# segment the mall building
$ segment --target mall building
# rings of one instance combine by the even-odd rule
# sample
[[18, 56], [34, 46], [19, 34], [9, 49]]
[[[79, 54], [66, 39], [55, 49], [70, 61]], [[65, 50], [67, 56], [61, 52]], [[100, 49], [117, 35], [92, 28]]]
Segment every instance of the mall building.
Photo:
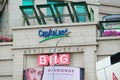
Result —
[[[96, 62], [102, 59], [118, 52], [120, 52], [120, 38], [119, 34], [120, 24], [120, 1], [118, 0], [84, 0], [0, 0], [0, 80], [23, 80], [23, 71], [29, 68], [40, 67], [41, 67], [41, 65], [38, 60], [38, 56], [43, 55], [52, 55], [53, 53], [58, 54], [69, 54], [69, 59], [68, 63], [61, 63], [55, 65], [59, 66], [63, 66], [76, 67], [84, 68], [84, 80], [97, 80], [96, 67]], [[119, 17], [119, 20], [111, 21], [109, 21], [110, 18], [114, 19], [114, 15], [115, 16]], [[109, 30], [114, 32], [113, 33], [107, 34], [107, 30], [109, 33]], [[106, 17], [110, 15], [107, 14], [111, 14], [112, 17]], [[49, 66], [49, 63], [46, 65], [44, 66]]]

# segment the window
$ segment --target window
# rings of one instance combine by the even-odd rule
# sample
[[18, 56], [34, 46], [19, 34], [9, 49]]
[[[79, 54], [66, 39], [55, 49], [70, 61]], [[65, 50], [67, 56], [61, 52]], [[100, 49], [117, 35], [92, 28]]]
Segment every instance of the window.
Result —
[[[22, 6], [34, 5], [33, 4], [33, 0], [22, 0]], [[30, 16], [34, 15], [33, 14], [33, 10], [31, 9], [27, 9], [25, 12]]]
[[[72, 10], [73, 8], [73, 13], [76, 19], [76, 22], [86, 22], [87, 20], [87, 18], [90, 22], [92, 18], [90, 17], [93, 16], [89, 14], [91, 13], [89, 13], [87, 5], [85, 1], [81, 2], [71, 2]], [[91, 10], [92, 10], [92, 9], [91, 8]]]
[[22, 3], [22, 5], [33, 5], [33, 0], [23, 0]]
[[[47, 4], [51, 4], [52, 7], [55, 14], [56, 14], [56, 12], [53, 6], [55, 4], [63, 3], [61, 2], [51, 0], [47, 0]], [[47, 15], [52, 15], [50, 9], [47, 9]], [[60, 6], [59, 10], [62, 15], [63, 12], [63, 8], [61, 7]]]
[[[80, 14], [85, 14], [86, 12], [85, 6], [76, 6], [76, 12]], [[85, 15], [81, 15], [79, 16], [78, 17], [79, 21], [84, 22], [86, 22], [86, 16]]]

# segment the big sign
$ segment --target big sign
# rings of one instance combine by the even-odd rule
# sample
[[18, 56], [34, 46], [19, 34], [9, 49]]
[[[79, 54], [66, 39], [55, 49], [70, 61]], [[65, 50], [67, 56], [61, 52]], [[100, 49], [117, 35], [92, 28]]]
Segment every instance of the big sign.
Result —
[[55, 65], [68, 65], [70, 62], [70, 55], [68, 54], [54, 54], [50, 55], [39, 55], [38, 58], [38, 65], [41, 66]]

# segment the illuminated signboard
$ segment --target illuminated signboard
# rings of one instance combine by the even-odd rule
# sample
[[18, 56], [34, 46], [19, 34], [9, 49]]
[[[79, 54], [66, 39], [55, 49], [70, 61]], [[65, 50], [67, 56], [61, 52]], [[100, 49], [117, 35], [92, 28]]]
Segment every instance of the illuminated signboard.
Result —
[[45, 31], [46, 30], [41, 30], [41, 28], [38, 32], [38, 36], [41, 37], [45, 38], [41, 40], [38, 42], [41, 43], [48, 40], [56, 38], [64, 37], [66, 35], [64, 34], [68, 32], [68, 29], [67, 28], [63, 30], [54, 29], [50, 29]]
[[[54, 54], [50, 55], [39, 55], [38, 58], [38, 65], [41, 66], [54, 65], [68, 65], [70, 62], [70, 55], [68, 54]], [[54, 61], [53, 62], [53, 60], [54, 60]]]

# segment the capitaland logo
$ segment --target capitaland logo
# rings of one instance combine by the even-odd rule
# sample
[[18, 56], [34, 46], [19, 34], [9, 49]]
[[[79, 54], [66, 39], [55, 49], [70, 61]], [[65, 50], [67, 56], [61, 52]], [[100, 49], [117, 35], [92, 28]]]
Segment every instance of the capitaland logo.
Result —
[[[38, 36], [41, 37], [43, 37], [43, 39], [38, 42], [41, 43], [51, 39], [57, 38], [64, 37], [65, 35], [68, 31], [67, 27], [66, 29], [62, 30], [55, 29], [43, 30], [40, 29], [38, 32]], [[67, 37], [68, 36], [66, 36], [66, 37]]]

